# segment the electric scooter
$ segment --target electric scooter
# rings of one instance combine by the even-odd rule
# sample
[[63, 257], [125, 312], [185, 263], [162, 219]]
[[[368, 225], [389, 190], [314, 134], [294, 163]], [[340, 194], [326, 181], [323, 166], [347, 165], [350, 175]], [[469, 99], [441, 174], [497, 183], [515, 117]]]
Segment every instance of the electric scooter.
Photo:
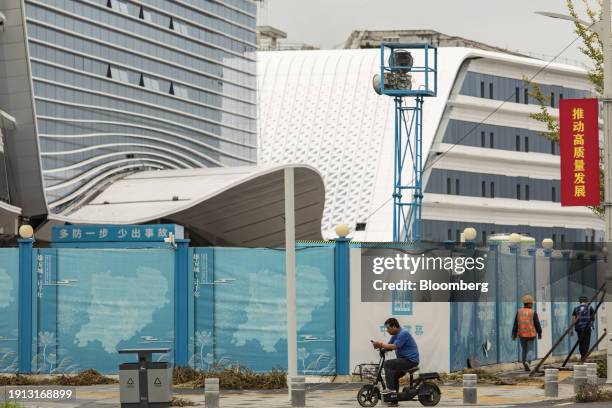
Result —
[[434, 406], [438, 404], [441, 398], [441, 389], [431, 380], [440, 379], [439, 374], [434, 372], [419, 374], [418, 378], [414, 379], [414, 373], [420, 368], [416, 367], [411, 369], [407, 372], [410, 376], [409, 385], [404, 387], [401, 392], [394, 392], [386, 394], [381, 394], [381, 388], [386, 388], [382, 375], [383, 367], [387, 350], [379, 349], [380, 360], [372, 376], [373, 382], [365, 385], [358, 391], [357, 398], [359, 404], [363, 407], [375, 407], [382, 398], [383, 402], [396, 403], [400, 401], [410, 401], [417, 397], [420, 403], [424, 406]]

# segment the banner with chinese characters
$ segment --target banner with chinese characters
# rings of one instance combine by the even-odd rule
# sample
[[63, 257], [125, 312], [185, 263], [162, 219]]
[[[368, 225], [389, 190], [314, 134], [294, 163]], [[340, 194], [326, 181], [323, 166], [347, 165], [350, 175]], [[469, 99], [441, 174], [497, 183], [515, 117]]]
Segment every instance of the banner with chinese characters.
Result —
[[172, 233], [176, 239], [184, 239], [184, 227], [174, 224], [154, 224], [152, 225], [66, 225], [52, 228], [52, 242], [57, 243], [107, 242], [162, 242]]
[[598, 122], [598, 99], [562, 99], [560, 105], [560, 137], [561, 171], [561, 205], [566, 206], [598, 206], [600, 201], [599, 139]]

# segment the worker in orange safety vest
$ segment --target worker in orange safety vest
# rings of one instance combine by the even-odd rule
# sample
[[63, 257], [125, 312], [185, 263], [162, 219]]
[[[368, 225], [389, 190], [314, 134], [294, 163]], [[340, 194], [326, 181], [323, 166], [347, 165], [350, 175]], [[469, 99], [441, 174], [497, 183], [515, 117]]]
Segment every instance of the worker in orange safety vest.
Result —
[[523, 307], [518, 310], [515, 318], [512, 333], [512, 339], [515, 340], [519, 336], [522, 352], [522, 363], [525, 371], [530, 371], [530, 365], [531, 360], [527, 360], [529, 355], [534, 349], [536, 335], [540, 340], [542, 337], [542, 331], [539, 319], [536, 311], [534, 310], [533, 305], [534, 301], [532, 295], [526, 295], [522, 297]]

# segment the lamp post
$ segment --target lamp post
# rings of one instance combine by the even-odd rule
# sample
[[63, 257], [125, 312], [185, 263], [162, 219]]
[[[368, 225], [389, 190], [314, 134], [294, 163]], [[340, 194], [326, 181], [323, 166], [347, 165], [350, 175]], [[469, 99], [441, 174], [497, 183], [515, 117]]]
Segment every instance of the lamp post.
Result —
[[474, 248], [476, 243], [475, 242], [477, 236], [477, 232], [475, 228], [471, 227], [468, 227], [464, 229], [463, 234], [462, 234], [465, 240], [466, 246], [468, 248]]
[[287, 372], [287, 379], [289, 391], [289, 397], [291, 397], [291, 378], [297, 377], [297, 332], [296, 297], [296, 259], [295, 236], [295, 180], [294, 167], [284, 169], [285, 221], [285, 258], [286, 280], [287, 322], [287, 355], [288, 359]]
[[[584, 25], [589, 31], [596, 32], [602, 44], [603, 62], [603, 84], [604, 91], [602, 100], [604, 111], [603, 125], [604, 133], [604, 183], [605, 197], [604, 201], [605, 217], [605, 238], [608, 243], [612, 238], [612, 164], [612, 139], [611, 135], [612, 127], [612, 40], [611, 7], [610, 0], [604, 0], [602, 4], [602, 19], [594, 23], [589, 23], [571, 16], [556, 13], [544, 12], [538, 12], [537, 14], [549, 17], [572, 21]], [[612, 304], [608, 296], [608, 301], [606, 305], [607, 325], [608, 340], [607, 345], [607, 384], [612, 383]], [[612, 289], [612, 276], [607, 272], [606, 279], [608, 292]]]
[[543, 246], [545, 256], [550, 257], [552, 253], [552, 250], [554, 246], [554, 242], [553, 240], [549, 238], [546, 238], [542, 240], [542, 248]]

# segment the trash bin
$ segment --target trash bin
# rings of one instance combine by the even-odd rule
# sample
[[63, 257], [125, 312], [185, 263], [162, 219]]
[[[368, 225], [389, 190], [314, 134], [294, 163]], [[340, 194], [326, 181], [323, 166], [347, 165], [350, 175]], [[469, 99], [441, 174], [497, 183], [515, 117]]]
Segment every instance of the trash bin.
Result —
[[120, 364], [119, 369], [120, 395], [121, 408], [143, 408], [147, 407], [154, 408], [169, 407], [172, 394], [172, 368], [168, 362], [154, 362], [152, 358], [153, 354], [166, 353], [172, 350], [168, 348], [144, 349], [121, 349], [117, 351], [121, 354], [138, 354], [138, 362], [126, 363]]

